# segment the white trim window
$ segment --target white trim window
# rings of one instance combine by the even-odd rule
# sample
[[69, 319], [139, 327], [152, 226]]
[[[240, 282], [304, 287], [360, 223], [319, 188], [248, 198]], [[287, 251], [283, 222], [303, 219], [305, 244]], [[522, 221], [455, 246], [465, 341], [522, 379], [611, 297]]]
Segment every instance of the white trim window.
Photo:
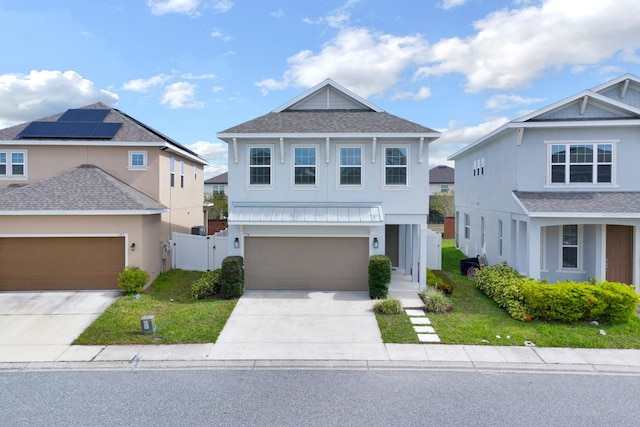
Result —
[[273, 146], [268, 146], [263, 145], [259, 146], [248, 146], [248, 182], [251, 187], [270, 187], [273, 183]]
[[360, 187], [363, 183], [363, 169], [362, 165], [363, 151], [364, 151], [362, 146], [338, 146], [338, 182], [340, 187]]
[[180, 161], [180, 187], [183, 188], [184, 188], [184, 180], [185, 166], [184, 161]]
[[175, 185], [175, 161], [174, 157], [171, 157], [170, 160], [170, 187], [174, 187]]
[[480, 220], [480, 225], [481, 241], [480, 245], [484, 252], [485, 246], [485, 220], [484, 216], [481, 216]]
[[296, 146], [292, 146], [293, 154], [293, 186], [304, 186], [308, 187], [317, 185], [317, 174], [318, 148], [313, 146]]
[[561, 238], [560, 242], [561, 246], [560, 257], [560, 265], [562, 270], [580, 270], [580, 241], [581, 227], [578, 225], [569, 225], [571, 224], [561, 226]]
[[27, 174], [27, 155], [26, 151], [0, 151], [0, 178], [26, 178]]
[[129, 155], [128, 168], [129, 170], [146, 171], [147, 169], [147, 151], [129, 151]]
[[553, 185], [561, 184], [566, 185], [604, 184], [609, 185], [614, 184], [614, 154], [615, 144], [611, 142], [577, 142], [573, 143], [549, 143], [549, 183]]
[[406, 146], [384, 146], [384, 158], [385, 156], [384, 167], [385, 171], [384, 176], [384, 186], [409, 186], [409, 172], [408, 168], [409, 148]]
[[470, 224], [470, 215], [465, 213], [464, 216], [464, 238], [468, 240], [470, 239], [470, 233], [471, 229]]
[[498, 220], [498, 254], [501, 258], [503, 255], [503, 224], [502, 220]]

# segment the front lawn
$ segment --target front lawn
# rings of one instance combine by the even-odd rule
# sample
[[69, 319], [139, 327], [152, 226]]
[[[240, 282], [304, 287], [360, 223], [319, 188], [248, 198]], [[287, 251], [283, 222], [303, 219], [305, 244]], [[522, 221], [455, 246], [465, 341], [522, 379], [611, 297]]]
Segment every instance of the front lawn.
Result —
[[[235, 306], [237, 299], [228, 300], [216, 299], [196, 300], [190, 295], [191, 283], [202, 275], [202, 272], [178, 270], [176, 269], [159, 275], [147, 290], [141, 293], [138, 300], [135, 295], [122, 295], [75, 340], [73, 344], [92, 345], [133, 344], [168, 344], [191, 343], [211, 343], [215, 342]], [[157, 329], [156, 334], [144, 335], [141, 332], [140, 318], [145, 315], [154, 315]]]
[[[640, 348], [640, 318], [634, 318], [630, 323], [611, 325], [606, 324], [594, 325], [587, 323], [565, 324], [535, 320], [531, 322], [524, 322], [513, 319], [490, 299], [473, 285], [472, 281], [459, 273], [459, 259], [466, 257], [455, 248], [453, 240], [443, 240], [442, 251], [443, 270], [447, 280], [453, 287], [451, 298], [453, 302], [453, 312], [446, 314], [427, 313], [443, 344], [469, 344], [510, 345], [523, 346], [527, 340], [540, 347], [625, 348]], [[388, 342], [416, 342], [411, 339], [399, 338], [399, 334], [388, 334], [383, 331], [383, 341]], [[382, 331], [384, 325], [379, 322]]]

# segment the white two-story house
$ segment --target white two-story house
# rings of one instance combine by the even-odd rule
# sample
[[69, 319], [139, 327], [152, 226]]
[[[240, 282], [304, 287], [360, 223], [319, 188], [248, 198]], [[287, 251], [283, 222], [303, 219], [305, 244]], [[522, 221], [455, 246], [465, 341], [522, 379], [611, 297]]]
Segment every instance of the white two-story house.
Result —
[[486, 254], [489, 265], [504, 261], [524, 274], [554, 282], [564, 280], [582, 281], [591, 278], [634, 284], [640, 290], [640, 175], [637, 164], [640, 153], [640, 78], [627, 74], [590, 90], [586, 90], [506, 124], [451, 156], [456, 165], [456, 237], [459, 248], [468, 255]]
[[394, 266], [412, 276], [415, 282], [425, 283], [428, 200], [428, 144], [441, 135], [436, 131], [387, 113], [329, 79], [267, 114], [218, 133], [218, 137], [229, 144], [229, 254], [245, 257], [245, 289], [368, 290], [368, 258], [375, 254], [388, 254]]

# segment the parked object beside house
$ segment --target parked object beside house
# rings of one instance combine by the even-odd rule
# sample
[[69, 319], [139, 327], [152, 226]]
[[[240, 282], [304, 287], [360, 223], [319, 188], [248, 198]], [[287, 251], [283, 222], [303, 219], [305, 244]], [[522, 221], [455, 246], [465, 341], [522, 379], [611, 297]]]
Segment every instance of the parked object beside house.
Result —
[[385, 253], [395, 266], [412, 275], [414, 281], [424, 283], [427, 262], [428, 162], [428, 145], [441, 134], [431, 129], [389, 114], [328, 78], [320, 84], [267, 114], [216, 134], [229, 145], [229, 255], [242, 255], [245, 259], [245, 288], [253, 289], [367, 290], [368, 257]]
[[627, 74], [589, 90], [586, 90], [508, 123], [451, 156], [456, 165], [456, 243], [466, 255], [484, 254], [493, 263], [506, 262], [522, 274], [555, 282], [564, 280], [585, 281], [592, 278], [633, 284], [640, 290], [640, 192], [637, 163], [640, 152], [640, 80], [636, 75]]
[[150, 273], [151, 280], [164, 269], [171, 268], [171, 232], [189, 233], [191, 227], [203, 225], [205, 220], [203, 205], [203, 166], [207, 162], [184, 146], [118, 110], [101, 103], [89, 106], [0, 130], [0, 290], [118, 289], [118, 275], [125, 266], [136, 266]]

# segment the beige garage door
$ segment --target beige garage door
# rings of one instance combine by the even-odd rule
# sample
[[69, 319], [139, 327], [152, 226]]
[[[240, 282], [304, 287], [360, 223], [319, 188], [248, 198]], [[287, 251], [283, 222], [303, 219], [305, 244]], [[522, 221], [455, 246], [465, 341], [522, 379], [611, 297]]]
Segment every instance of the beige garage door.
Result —
[[264, 237], [246, 237], [245, 242], [245, 289], [305, 290], [368, 290], [368, 238], [296, 238]]
[[123, 237], [57, 237], [53, 238], [0, 238], [0, 290], [74, 290], [97, 289], [118, 289], [118, 276], [124, 267], [125, 247]]

